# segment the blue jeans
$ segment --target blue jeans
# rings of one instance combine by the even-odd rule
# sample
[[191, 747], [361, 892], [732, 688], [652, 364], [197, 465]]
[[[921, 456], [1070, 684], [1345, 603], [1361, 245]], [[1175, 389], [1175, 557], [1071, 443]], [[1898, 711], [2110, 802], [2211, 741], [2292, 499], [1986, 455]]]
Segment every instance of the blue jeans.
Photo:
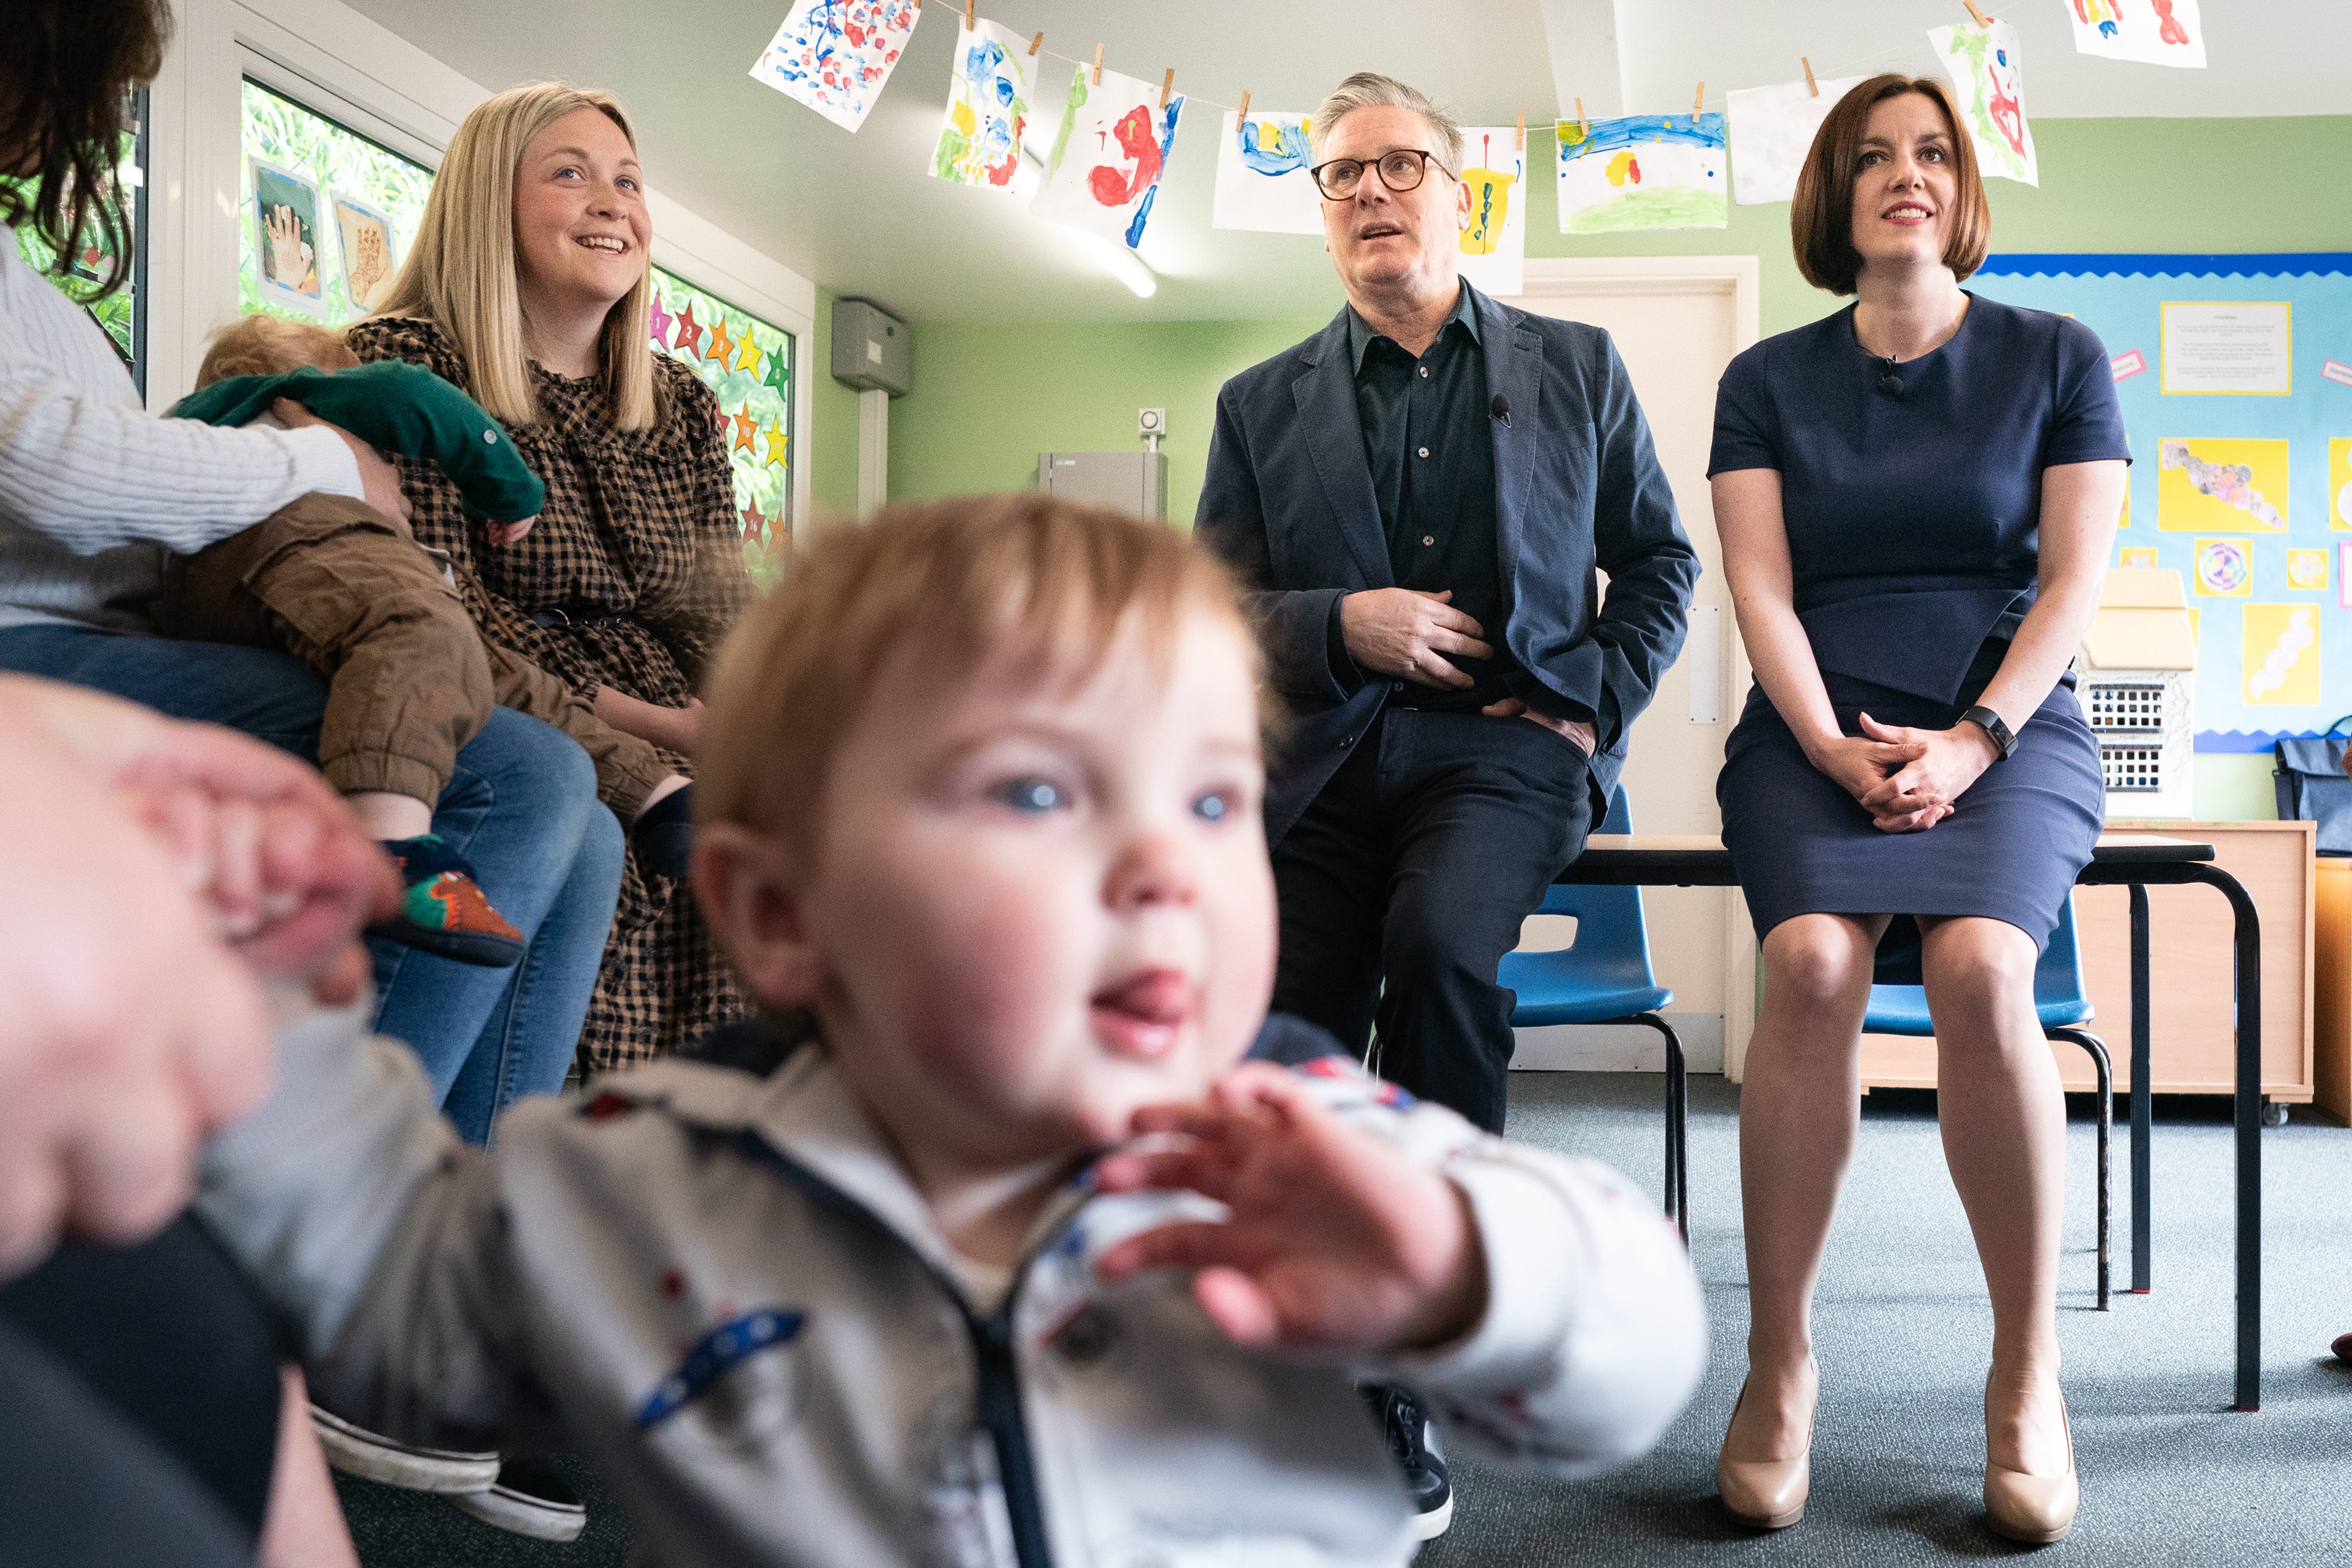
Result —
[[[618, 897], [625, 844], [617, 821], [597, 800], [593, 768], [577, 744], [545, 724], [501, 707], [459, 753], [457, 770], [436, 811], [433, 829], [472, 862], [493, 904], [530, 939], [525, 959], [510, 970], [482, 969], [386, 944], [371, 943], [379, 989], [378, 1030], [408, 1042], [418, 1055], [446, 1111], [469, 1143], [487, 1142], [494, 1115], [519, 1096], [560, 1089], [576, 1047]], [[176, 717], [224, 724], [314, 761], [326, 684], [291, 656], [267, 650], [116, 634], [71, 626], [0, 627], [0, 669], [68, 682], [121, 695]]]

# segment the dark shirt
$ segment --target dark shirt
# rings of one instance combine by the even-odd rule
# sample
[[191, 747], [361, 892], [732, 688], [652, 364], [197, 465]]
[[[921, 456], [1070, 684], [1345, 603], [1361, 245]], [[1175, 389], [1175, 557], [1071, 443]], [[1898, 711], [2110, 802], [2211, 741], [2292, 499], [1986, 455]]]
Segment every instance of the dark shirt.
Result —
[[1453, 689], [1405, 682], [1391, 704], [1451, 710], [1475, 710], [1508, 695], [1505, 678], [1518, 665], [1503, 648], [1504, 602], [1496, 530], [1496, 495], [1486, 359], [1477, 324], [1475, 291], [1465, 282], [1453, 315], [1418, 361], [1387, 336], [1377, 335], [1350, 307], [1349, 323], [1356, 400], [1364, 446], [1397, 587], [1433, 592], [1453, 591], [1451, 604], [1478, 622], [1496, 653], [1491, 660], [1444, 654], [1477, 681], [1471, 688]]
[[1758, 344], [1733, 359], [1720, 382], [1709, 474], [1767, 467], [1780, 472], [1795, 603], [1822, 669], [1939, 699], [1958, 687], [1986, 639], [2012, 636], [2036, 585], [2042, 471], [2049, 466], [2129, 458], [2111, 371], [2099, 337], [2079, 321], [1973, 296], [1958, 332], [1939, 349], [1891, 368], [1900, 395], [1880, 386], [1890, 369], [1858, 343], [1852, 308]]

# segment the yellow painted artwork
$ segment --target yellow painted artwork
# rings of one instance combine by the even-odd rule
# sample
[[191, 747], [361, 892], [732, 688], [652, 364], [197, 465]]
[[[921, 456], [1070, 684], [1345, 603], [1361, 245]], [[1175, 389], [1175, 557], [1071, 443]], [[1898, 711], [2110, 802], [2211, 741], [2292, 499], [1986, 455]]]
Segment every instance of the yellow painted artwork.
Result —
[[2252, 539], [2242, 538], [2200, 538], [2195, 541], [2192, 574], [2194, 592], [2198, 595], [2244, 599], [2251, 597], [2252, 553]]
[[2138, 548], [2127, 547], [2120, 549], [2117, 567], [2125, 570], [2142, 569], [2155, 569], [2158, 563], [2157, 549], [2151, 548]]
[[2288, 442], [2283, 439], [2219, 439], [2168, 437], [2159, 440], [2158, 527], [2161, 531], [2195, 532], [2221, 528], [2284, 532], [2287, 529]]
[[2328, 551], [2323, 549], [2292, 549], [2286, 551], [2286, 584], [2292, 590], [2324, 591], [2328, 587]]
[[2329, 441], [2328, 498], [2330, 528], [2338, 531], [2352, 531], [2352, 438], [2334, 438]]
[[2246, 703], [2271, 706], [2314, 706], [2321, 697], [2320, 615], [2317, 606], [2310, 604], [2247, 604], [2242, 610], [2242, 697]]

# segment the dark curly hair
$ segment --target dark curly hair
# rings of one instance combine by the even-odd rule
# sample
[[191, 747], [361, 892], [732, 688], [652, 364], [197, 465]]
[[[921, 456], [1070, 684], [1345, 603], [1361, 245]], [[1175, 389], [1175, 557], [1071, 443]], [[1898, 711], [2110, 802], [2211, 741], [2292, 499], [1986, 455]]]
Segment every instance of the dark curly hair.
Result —
[[113, 176], [129, 119], [131, 91], [160, 70], [173, 22], [168, 0], [0, 0], [0, 164], [16, 178], [0, 183], [0, 223], [31, 226], [56, 252], [58, 271], [64, 271], [79, 241], [95, 240], [112, 259], [100, 296], [121, 287], [131, 266], [131, 224]]

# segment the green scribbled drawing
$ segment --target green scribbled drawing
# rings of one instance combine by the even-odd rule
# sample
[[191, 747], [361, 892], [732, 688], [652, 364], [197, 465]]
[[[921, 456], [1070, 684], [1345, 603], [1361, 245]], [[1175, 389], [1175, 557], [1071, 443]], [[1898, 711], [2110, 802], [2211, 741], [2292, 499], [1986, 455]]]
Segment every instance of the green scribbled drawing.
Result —
[[1631, 192], [1612, 201], [1580, 210], [1570, 217], [1569, 234], [1604, 234], [1675, 228], [1727, 227], [1728, 204], [1725, 192], [1690, 187], [1668, 187]]
[[965, 183], [961, 164], [971, 154], [971, 139], [950, 128], [943, 130], [936, 150], [934, 175], [940, 179]]
[[1090, 96], [1087, 68], [1082, 65], [1075, 72], [1071, 88], [1066, 100], [1066, 108], [1046, 167], [1046, 177], [1049, 182], [1061, 166], [1072, 131], [1078, 120], [1079, 114]]
[[1990, 151], [2013, 177], [2023, 178], [2025, 161], [2010, 143], [1990, 114], [1990, 65], [1987, 57], [1993, 43], [1990, 30], [1979, 31], [1961, 25], [1949, 28], [1951, 48], [1966, 57], [1969, 67], [1964, 91], [1965, 108], [1979, 155]]

